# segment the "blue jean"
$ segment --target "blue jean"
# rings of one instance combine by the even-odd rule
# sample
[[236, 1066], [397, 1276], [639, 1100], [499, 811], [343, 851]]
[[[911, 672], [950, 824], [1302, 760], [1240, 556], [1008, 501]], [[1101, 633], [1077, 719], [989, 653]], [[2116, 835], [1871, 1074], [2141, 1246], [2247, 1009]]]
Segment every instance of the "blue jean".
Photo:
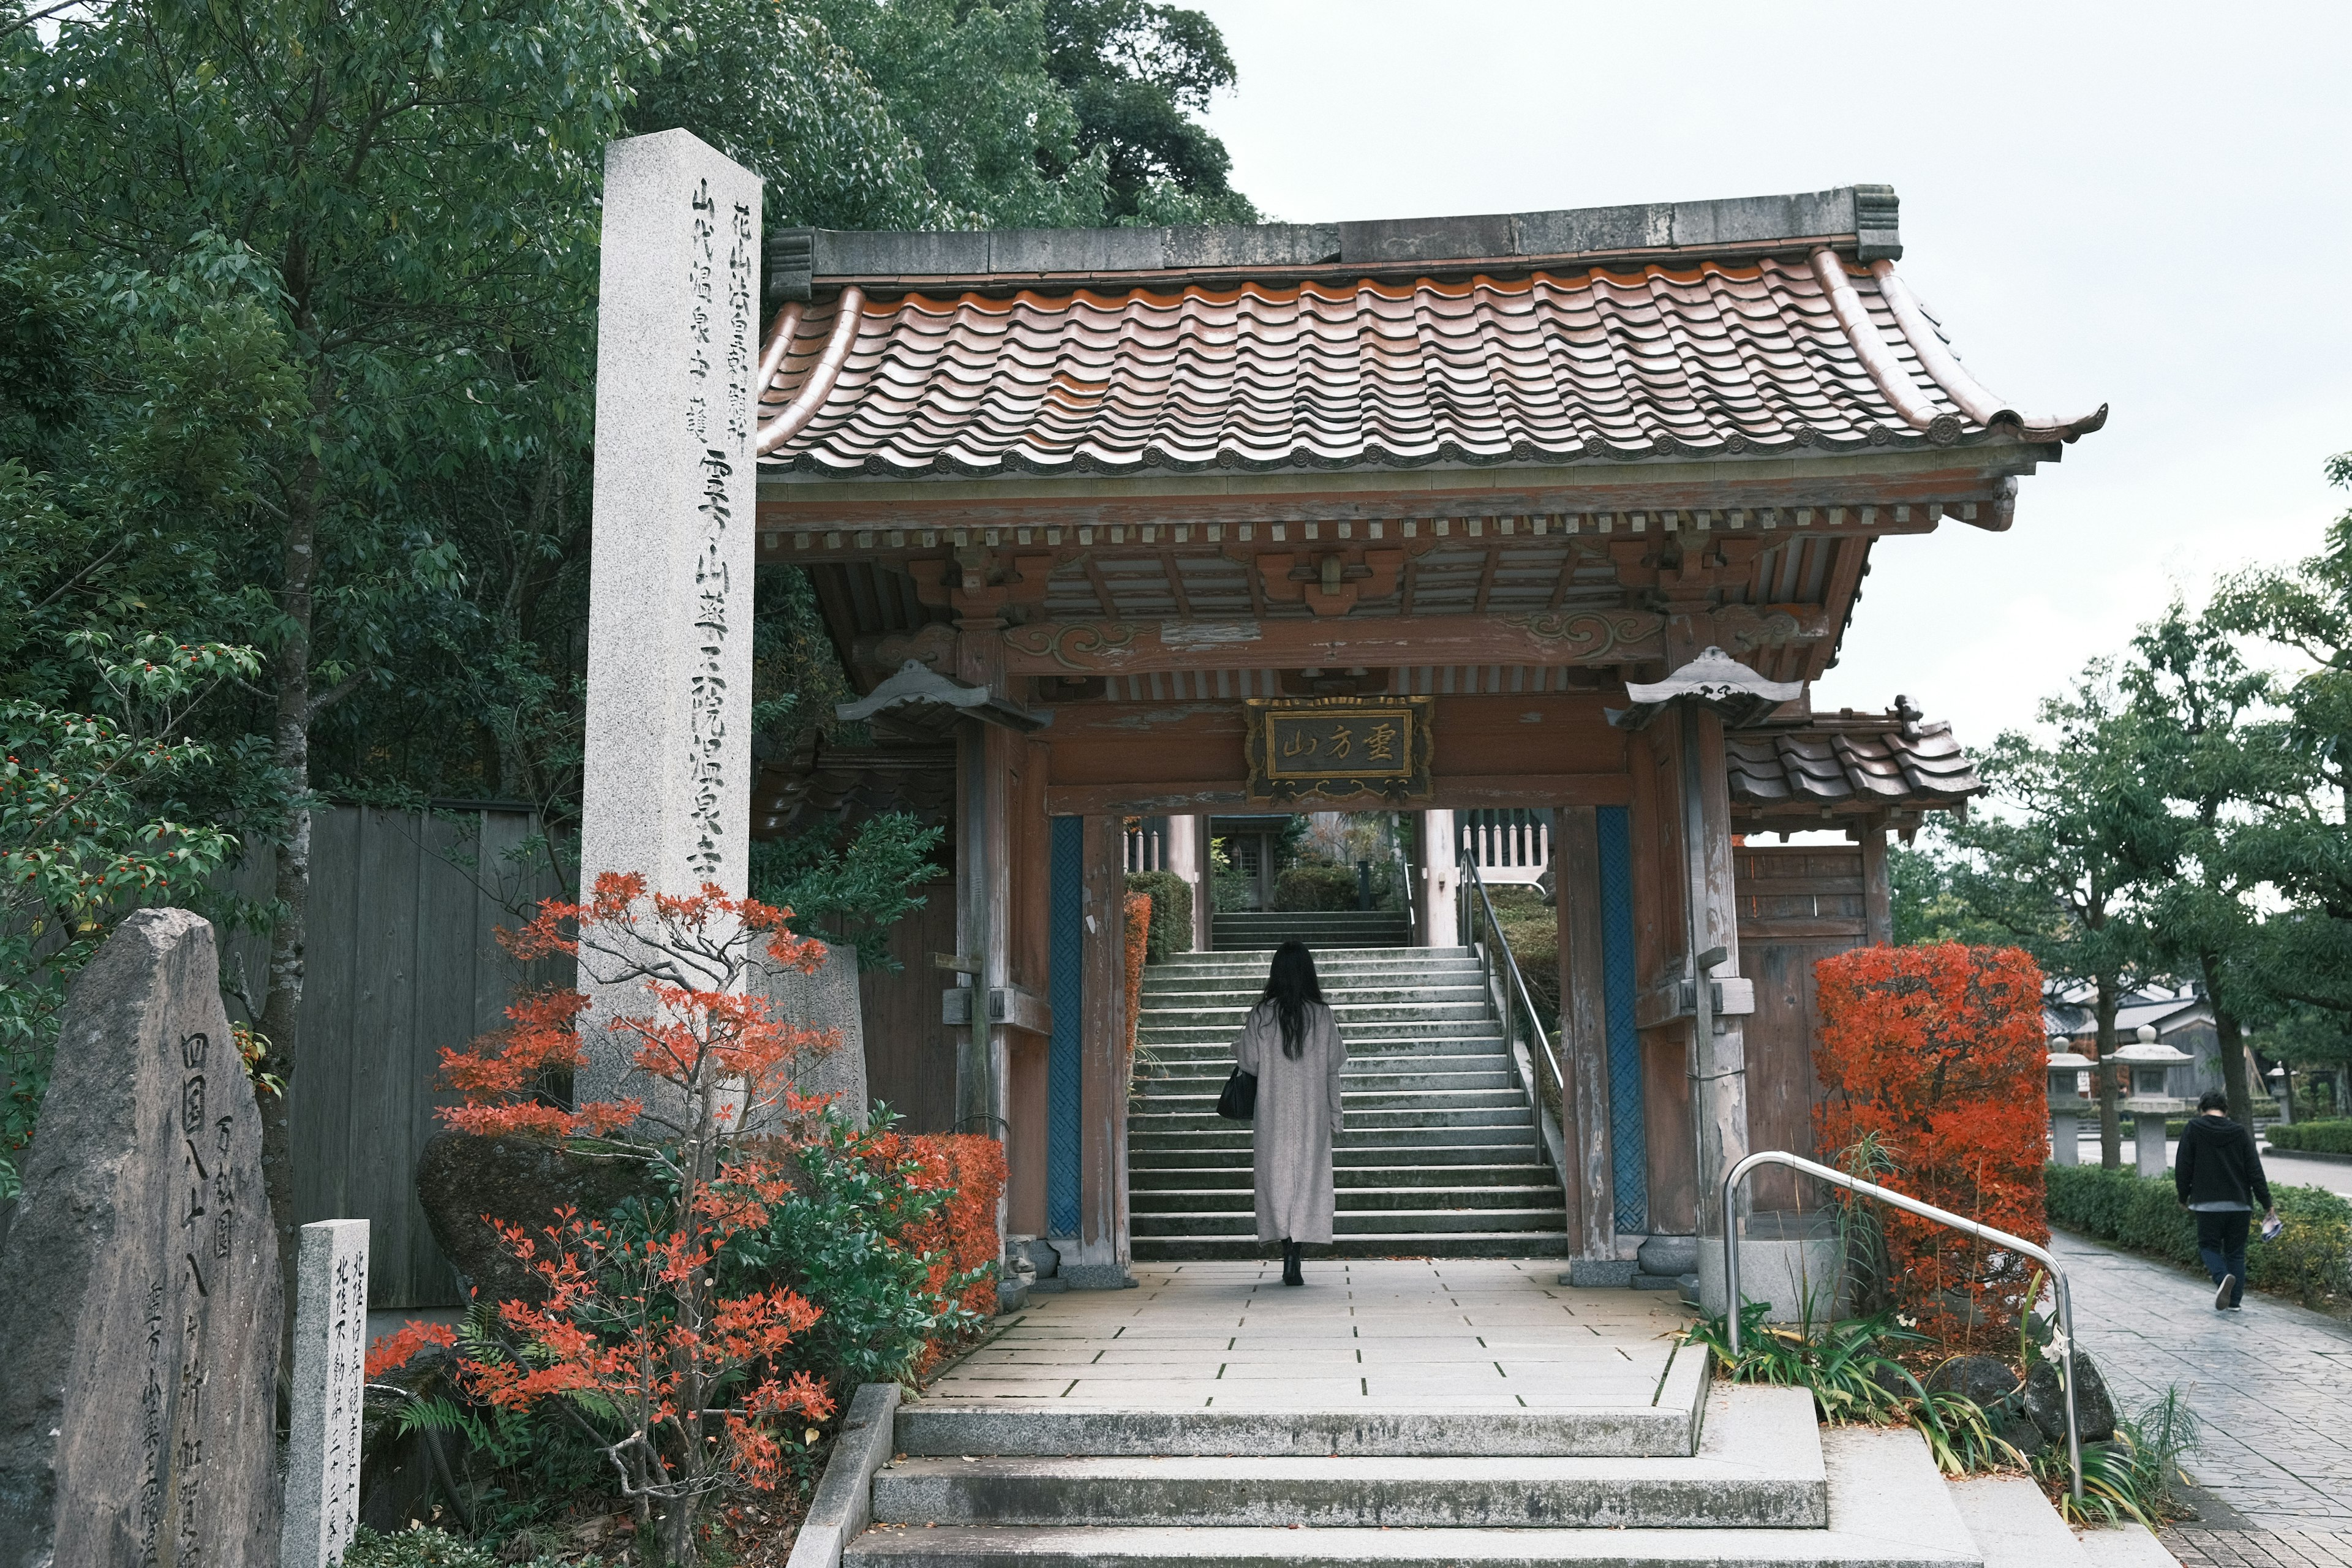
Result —
[[2217, 1286], [2225, 1276], [2233, 1279], [2230, 1305], [2239, 1305], [2245, 1281], [2246, 1254], [2252, 1216], [2250, 1211], [2199, 1211], [2194, 1214], [2200, 1255]]

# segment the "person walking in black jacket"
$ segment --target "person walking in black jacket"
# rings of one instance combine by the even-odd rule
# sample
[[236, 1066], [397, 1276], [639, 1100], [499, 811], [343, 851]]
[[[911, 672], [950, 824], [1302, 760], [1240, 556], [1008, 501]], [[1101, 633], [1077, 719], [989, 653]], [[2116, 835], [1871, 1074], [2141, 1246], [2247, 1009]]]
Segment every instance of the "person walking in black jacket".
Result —
[[2173, 1171], [2178, 1200], [2194, 1214], [2200, 1256], [2216, 1285], [2215, 1310], [2241, 1310], [2252, 1199], [2258, 1197], [2266, 1215], [2275, 1212], [2255, 1142], [2248, 1130], [2227, 1119], [2227, 1094], [2216, 1089], [2200, 1096], [2198, 1115], [2190, 1119], [2178, 1144]]

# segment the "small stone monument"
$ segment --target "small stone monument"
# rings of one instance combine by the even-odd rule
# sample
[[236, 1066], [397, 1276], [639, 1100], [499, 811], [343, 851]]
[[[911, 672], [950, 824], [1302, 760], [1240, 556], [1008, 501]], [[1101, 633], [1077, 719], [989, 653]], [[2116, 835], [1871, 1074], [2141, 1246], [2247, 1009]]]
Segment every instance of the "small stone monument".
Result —
[[183, 910], [143, 910], [130, 915], [73, 984], [66, 1005], [51, 1083], [23, 1173], [24, 1191], [0, 1262], [0, 1568], [269, 1568], [278, 1561], [280, 1505], [272, 1415], [282, 1306], [276, 1243], [261, 1178], [259, 1115], [222, 1005], [214, 931], [206, 921]]
[[[735, 898], [747, 892], [754, 521], [754, 417], [760, 352], [761, 181], [682, 129], [614, 142], [607, 150], [603, 210], [581, 858], [583, 895], [607, 871], [643, 873], [650, 894], [688, 895], [712, 882]], [[647, 1085], [632, 1079], [632, 1051], [597, 1021], [636, 1007], [635, 984], [606, 994], [582, 976], [595, 1006], [582, 1033], [587, 1058], [574, 1081], [580, 1100], [648, 1097]]]
[[869, 1122], [868, 1088], [856, 948], [847, 943], [827, 944], [824, 963], [813, 974], [772, 962], [762, 953], [759, 961], [760, 976], [773, 1016], [800, 1027], [837, 1029], [840, 1042], [834, 1050], [803, 1052], [792, 1064], [791, 1079], [796, 1091], [806, 1096], [831, 1095], [835, 1108], [858, 1127]]
[[296, 1305], [282, 1568], [340, 1568], [358, 1522], [364, 1361], [366, 1356], [369, 1221], [341, 1218], [301, 1226]]

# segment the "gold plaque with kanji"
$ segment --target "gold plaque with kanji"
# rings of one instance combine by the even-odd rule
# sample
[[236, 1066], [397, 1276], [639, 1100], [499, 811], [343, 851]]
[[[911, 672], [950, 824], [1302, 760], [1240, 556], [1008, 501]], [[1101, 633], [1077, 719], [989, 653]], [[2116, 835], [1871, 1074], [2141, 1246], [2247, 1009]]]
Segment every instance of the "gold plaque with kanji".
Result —
[[1423, 696], [1384, 699], [1256, 699], [1248, 700], [1247, 793], [1253, 801], [1285, 803], [1317, 797], [1334, 800], [1369, 795], [1397, 802], [1427, 799], [1431, 795], [1433, 698]]

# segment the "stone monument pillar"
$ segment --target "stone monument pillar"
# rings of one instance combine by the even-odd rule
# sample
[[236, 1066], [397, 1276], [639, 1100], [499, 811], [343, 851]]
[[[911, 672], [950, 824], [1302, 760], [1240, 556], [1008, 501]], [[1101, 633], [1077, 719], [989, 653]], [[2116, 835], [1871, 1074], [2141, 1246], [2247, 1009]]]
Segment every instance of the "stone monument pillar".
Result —
[[[603, 871], [643, 872], [650, 892], [692, 893], [707, 881], [739, 898], [747, 891], [752, 583], [755, 542], [753, 425], [758, 357], [761, 184], [755, 176], [682, 130], [616, 142], [608, 148], [604, 204], [581, 868], [583, 897]], [[591, 1016], [576, 1098], [600, 1100], [636, 1093], [625, 1051]], [[596, 1012], [629, 1002], [599, 995]]]
[[362, 1451], [362, 1422], [367, 1333], [369, 1222], [362, 1218], [315, 1222], [301, 1227], [293, 1339], [293, 1360], [281, 1568], [340, 1568], [357, 1526]]
[[272, 1425], [282, 1304], [277, 1244], [260, 1174], [260, 1116], [222, 1005], [213, 928], [190, 911], [160, 908], [130, 914], [70, 988], [37, 1133], [23, 1162], [23, 1196], [0, 1256], [0, 1568], [94, 1568], [120, 1563], [173, 1568], [266, 1568], [278, 1562], [280, 1495]]

